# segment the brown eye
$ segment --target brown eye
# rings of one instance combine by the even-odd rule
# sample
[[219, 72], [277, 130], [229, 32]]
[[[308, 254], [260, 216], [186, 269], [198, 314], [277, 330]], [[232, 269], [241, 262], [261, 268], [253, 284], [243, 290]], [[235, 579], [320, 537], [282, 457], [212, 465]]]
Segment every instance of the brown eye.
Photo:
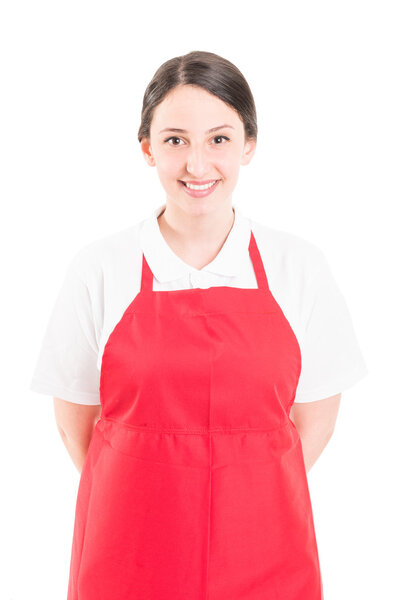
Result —
[[[173, 137], [168, 138], [165, 140], [163, 141], [165, 142], [169, 142], [169, 140], [180, 140], [180, 138], [175, 136], [171, 136]], [[172, 145], [180, 145], [178, 144], [169, 144]]]
[[[219, 139], [224, 139], [228, 141], [229, 141], [229, 138], [226, 136], [216, 136], [214, 139], [214, 140]], [[215, 145], [222, 145], [219, 143], [217, 144]]]

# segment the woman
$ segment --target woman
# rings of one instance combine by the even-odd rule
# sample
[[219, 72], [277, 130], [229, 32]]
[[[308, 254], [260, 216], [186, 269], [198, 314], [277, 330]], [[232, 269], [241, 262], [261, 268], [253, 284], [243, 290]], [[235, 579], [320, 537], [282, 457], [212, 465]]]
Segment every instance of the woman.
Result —
[[157, 71], [145, 92], [138, 140], [147, 163], [156, 167], [167, 201], [142, 222], [86, 246], [72, 260], [47, 330], [30, 389], [54, 396], [57, 422], [68, 450], [81, 473], [77, 500], [67, 600], [265, 599], [320, 600], [323, 595], [307, 473], [332, 434], [342, 391], [367, 373], [345, 302], [320, 249], [299, 237], [273, 229], [245, 217], [231, 201], [241, 165], [249, 164], [256, 148], [257, 128], [254, 100], [245, 78], [231, 62], [209, 52], [193, 52], [167, 61]]

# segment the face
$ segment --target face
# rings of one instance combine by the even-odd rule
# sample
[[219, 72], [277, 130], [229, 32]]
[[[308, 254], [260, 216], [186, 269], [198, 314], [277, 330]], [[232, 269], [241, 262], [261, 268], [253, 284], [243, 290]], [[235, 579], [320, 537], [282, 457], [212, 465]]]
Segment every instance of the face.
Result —
[[[141, 139], [141, 149], [148, 164], [156, 167], [160, 181], [167, 195], [167, 204], [172, 203], [188, 214], [203, 214], [232, 205], [232, 194], [238, 179], [240, 166], [249, 163], [255, 151], [256, 140], [245, 141], [244, 125], [236, 111], [219, 99], [202, 88], [186, 85], [182, 85], [173, 89], [163, 101], [155, 109], [150, 129], [150, 139]], [[217, 181], [209, 190], [191, 190], [182, 182], [187, 182], [199, 185]]]

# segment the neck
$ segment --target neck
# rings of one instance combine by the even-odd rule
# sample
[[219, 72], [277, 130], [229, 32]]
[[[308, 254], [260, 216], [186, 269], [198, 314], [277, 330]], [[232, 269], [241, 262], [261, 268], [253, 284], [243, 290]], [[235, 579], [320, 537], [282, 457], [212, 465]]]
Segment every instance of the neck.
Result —
[[211, 212], [199, 214], [189, 214], [176, 205], [167, 203], [165, 209], [158, 217], [158, 223], [160, 231], [170, 248], [185, 262], [199, 269], [212, 261], [221, 249], [234, 224], [235, 214], [233, 205], [222, 206]]

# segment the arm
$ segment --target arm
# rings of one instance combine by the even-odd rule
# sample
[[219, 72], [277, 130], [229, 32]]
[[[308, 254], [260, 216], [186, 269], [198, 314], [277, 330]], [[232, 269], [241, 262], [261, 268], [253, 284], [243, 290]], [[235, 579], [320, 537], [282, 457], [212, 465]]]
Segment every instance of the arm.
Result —
[[96, 423], [100, 416], [101, 410], [101, 405], [84, 405], [70, 402], [54, 397], [54, 407], [57, 427], [60, 433], [62, 439], [73, 461], [79, 472], [81, 472], [93, 432]]
[[304, 460], [307, 474], [327, 444], [333, 433], [340, 403], [341, 397], [341, 392], [339, 394], [317, 401], [293, 404], [289, 415], [295, 426], [300, 436], [303, 449]]

